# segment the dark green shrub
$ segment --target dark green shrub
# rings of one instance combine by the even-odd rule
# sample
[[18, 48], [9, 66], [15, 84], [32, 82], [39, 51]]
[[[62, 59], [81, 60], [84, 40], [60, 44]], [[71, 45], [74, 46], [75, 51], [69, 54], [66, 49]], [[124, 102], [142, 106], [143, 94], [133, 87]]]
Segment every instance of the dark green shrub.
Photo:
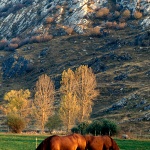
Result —
[[83, 122], [79, 124], [78, 123], [77, 127], [74, 127], [70, 130], [74, 133], [79, 133], [83, 135], [87, 133], [86, 130], [89, 125], [89, 123], [85, 122]]
[[72, 133], [79, 133], [79, 131], [78, 127], [73, 127], [71, 130]]
[[101, 134], [104, 135], [113, 135], [117, 134], [119, 130], [117, 124], [115, 122], [108, 120], [104, 119], [106, 120], [102, 120], [102, 125]]
[[54, 129], [58, 129], [61, 125], [62, 122], [61, 121], [58, 115], [54, 115], [50, 117], [49, 118], [45, 126], [47, 129], [48, 127], [48, 129], [51, 134]]
[[8, 115], [7, 118], [7, 124], [13, 133], [21, 133], [23, 129], [24, 129], [26, 124], [25, 123], [24, 119], [20, 117], [17, 115]]
[[86, 130], [89, 124], [90, 123], [84, 122], [83, 122], [78, 125], [79, 133], [83, 135], [86, 134]]
[[79, 133], [83, 135], [85, 134], [100, 135], [116, 135], [118, 133], [119, 129], [116, 123], [112, 121], [106, 119], [99, 121], [100, 120], [95, 120], [91, 123], [90, 124], [86, 122], [81, 123], [76, 127], [74, 127], [70, 130], [74, 133]]
[[86, 130], [88, 134], [89, 133], [90, 133], [94, 135], [101, 135], [102, 123], [100, 121], [96, 120], [94, 121], [90, 124], [89, 125]]

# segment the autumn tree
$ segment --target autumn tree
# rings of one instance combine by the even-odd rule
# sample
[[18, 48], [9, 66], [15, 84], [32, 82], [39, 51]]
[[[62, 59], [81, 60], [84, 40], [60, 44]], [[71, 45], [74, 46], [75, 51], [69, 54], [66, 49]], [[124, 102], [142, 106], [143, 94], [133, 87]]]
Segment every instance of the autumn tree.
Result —
[[53, 114], [54, 104], [54, 96], [55, 90], [53, 82], [46, 74], [44, 74], [39, 77], [37, 82], [36, 83], [35, 92], [34, 105], [33, 103], [34, 107], [34, 116], [35, 114], [37, 124], [40, 126], [42, 133], [44, 130], [44, 128], [45, 124], [50, 116]]
[[61, 94], [60, 111], [59, 110], [60, 117], [64, 125], [66, 126], [68, 132], [70, 130], [72, 125], [74, 125], [76, 120], [78, 116], [77, 116], [79, 108], [79, 107], [76, 95], [76, 81], [74, 72], [70, 69], [66, 70], [68, 71], [63, 71], [62, 76], [61, 86], [60, 90]]
[[25, 128], [29, 120], [30, 120], [28, 116], [30, 114], [31, 106], [31, 101], [29, 99], [30, 95], [30, 91], [28, 90], [22, 90], [22, 89], [18, 91], [14, 90], [12, 90], [6, 93], [5, 92], [4, 99], [7, 102], [1, 106], [2, 113], [3, 112], [6, 116], [7, 120], [6, 123], [8, 126], [12, 131], [12, 132], [19, 133]]
[[80, 108], [78, 115], [78, 120], [79, 122], [83, 122], [88, 121], [89, 118], [92, 111], [93, 101], [96, 96], [98, 96], [98, 90], [96, 90], [97, 85], [96, 81], [96, 77], [93, 72], [92, 69], [93, 68], [88, 68], [88, 66], [84, 65], [82, 65], [76, 69], [75, 72], [75, 77], [77, 81], [76, 93], [78, 101]]
[[74, 73], [70, 68], [62, 73], [62, 78], [60, 91], [62, 95], [61, 97], [60, 110], [60, 116], [64, 124], [67, 128], [67, 130], [70, 130], [70, 127], [76, 123], [78, 119], [78, 121], [79, 123], [84, 122], [89, 120], [90, 114], [92, 111], [93, 99], [98, 95], [98, 91], [96, 89], [96, 78], [91, 68], [88, 68], [88, 66], [84, 66], [84, 65], [76, 69]]
[[28, 115], [30, 107], [30, 101], [28, 100], [30, 96], [30, 92], [27, 88], [27, 90], [22, 90], [22, 89], [18, 91], [16, 90], [12, 90], [6, 93], [5, 92], [4, 99], [6, 102], [7, 100], [6, 105], [5, 103], [2, 107], [2, 111], [7, 115], [11, 114], [15, 114], [19, 116], [20, 117], [24, 118]]

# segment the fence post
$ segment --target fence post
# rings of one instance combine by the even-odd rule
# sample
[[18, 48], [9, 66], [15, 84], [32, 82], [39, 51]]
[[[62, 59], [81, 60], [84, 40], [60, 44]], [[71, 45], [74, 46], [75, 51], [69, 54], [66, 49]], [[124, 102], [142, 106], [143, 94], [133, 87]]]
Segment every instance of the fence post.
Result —
[[37, 136], [36, 138], [36, 149], [37, 147]]

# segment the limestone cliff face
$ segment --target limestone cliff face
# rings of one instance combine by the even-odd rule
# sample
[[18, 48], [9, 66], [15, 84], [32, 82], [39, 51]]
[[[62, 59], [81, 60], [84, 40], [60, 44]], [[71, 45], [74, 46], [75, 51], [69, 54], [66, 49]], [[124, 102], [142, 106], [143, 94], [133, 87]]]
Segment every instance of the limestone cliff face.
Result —
[[[102, 7], [106, 7], [108, 3], [112, 1], [108, 0], [54, 0], [10, 0], [1, 0], [0, 3], [0, 38], [7, 38], [7, 39], [18, 36], [19, 35], [24, 35], [32, 32], [38, 29], [41, 29], [43, 33], [44, 32], [43, 25], [44, 22], [47, 17], [56, 17], [57, 16], [56, 22], [65, 25], [72, 27], [77, 32], [82, 34], [83, 30], [89, 22], [88, 23], [88, 19], [84, 19], [87, 14], [88, 16], [92, 15], [92, 11]], [[145, 16], [143, 20], [141, 21], [141, 25], [145, 26], [149, 26], [150, 24], [150, 4], [149, 0], [119, 0], [113, 1], [111, 2], [118, 3], [125, 7], [129, 8], [133, 12], [137, 9], [141, 9], [143, 12]]]

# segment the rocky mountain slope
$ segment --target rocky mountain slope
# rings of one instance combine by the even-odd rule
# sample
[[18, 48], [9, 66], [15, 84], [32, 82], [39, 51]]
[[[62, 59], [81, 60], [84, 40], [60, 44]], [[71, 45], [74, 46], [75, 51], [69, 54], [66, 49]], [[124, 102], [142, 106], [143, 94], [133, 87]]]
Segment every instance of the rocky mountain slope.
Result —
[[1, 0], [0, 5], [0, 28], [1, 38], [5, 38], [9, 39], [16, 36], [21, 35], [19, 36], [24, 36], [24, 34], [29, 34], [33, 33], [39, 29], [42, 33], [47, 32], [43, 25], [44, 20], [48, 17], [52, 17], [55, 18], [56, 23], [66, 25], [73, 28], [77, 32], [82, 33], [85, 28], [87, 28], [87, 27], [90, 22], [89, 18], [94, 13], [96, 9], [98, 9], [102, 7], [112, 7], [117, 4], [118, 4], [125, 9], [130, 9], [132, 13], [132, 14], [138, 9], [143, 12], [144, 16], [145, 15], [144, 19], [142, 19], [140, 24], [144, 26], [149, 26], [150, 24], [150, 9], [149, 0], [68, 0], [70, 1], [64, 0], [63, 1], [57, 0], [42, 0], [44, 1], [36, 0], [11, 0], [13, 1], [5, 0]]
[[149, 126], [150, 116], [150, 69], [149, 71], [150, 63], [149, 59], [150, 51], [150, 2], [147, 0], [122, 0], [118, 1], [112, 0], [66, 0], [62, 1], [58, 0], [14, 0], [10, 1], [6, 0], [0, 0], [0, 67], [1, 71], [0, 80], [0, 102], [3, 103], [3, 97], [4, 93], [12, 89], [29, 89], [33, 91], [35, 84], [39, 75], [46, 73], [54, 80], [55, 84], [56, 90], [59, 91], [61, 75], [62, 71], [69, 68], [74, 69], [80, 65], [85, 64], [92, 68], [97, 78], [98, 88], [100, 91], [100, 95], [94, 102], [93, 111], [91, 117], [93, 119], [99, 119], [106, 118], [114, 120], [120, 125], [123, 132], [131, 132], [135, 133], [140, 130], [140, 134], [150, 134]]

